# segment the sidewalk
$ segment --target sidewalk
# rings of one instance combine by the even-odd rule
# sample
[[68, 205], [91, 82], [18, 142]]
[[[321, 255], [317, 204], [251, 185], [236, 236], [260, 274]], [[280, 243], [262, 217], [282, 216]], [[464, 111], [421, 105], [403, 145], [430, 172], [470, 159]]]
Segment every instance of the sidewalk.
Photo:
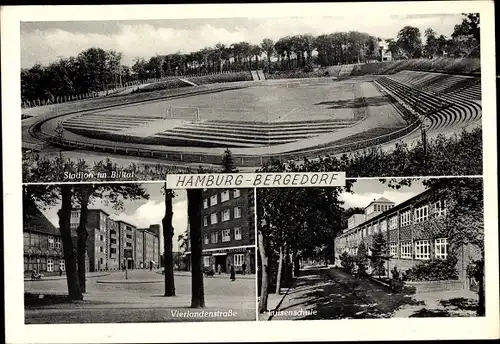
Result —
[[[244, 275], [240, 274], [236, 274], [236, 279], [254, 279], [255, 281], [256, 275], [254, 274], [246, 274]], [[213, 276], [206, 276], [204, 275], [205, 278], [218, 278], [229, 279], [230, 274], [226, 273], [222, 273], [220, 274], [216, 274]], [[174, 276], [191, 276], [191, 271], [174, 271]], [[162, 275], [162, 271], [158, 271], [155, 273]], [[162, 281], [164, 280], [163, 278]]]
[[[107, 271], [109, 272], [102, 271], [100, 272], [87, 272], [86, 275], [87, 278], [92, 278], [105, 276], [109, 275], [114, 272]], [[51, 276], [46, 276], [44, 275], [41, 280], [57, 280], [66, 279], [66, 275], [65, 273], [61, 276], [57, 275]], [[32, 281], [31, 278], [31, 273], [26, 274], [26, 272], [24, 276], [24, 281]], [[40, 280], [36, 280], [32, 282], [35, 282]]]

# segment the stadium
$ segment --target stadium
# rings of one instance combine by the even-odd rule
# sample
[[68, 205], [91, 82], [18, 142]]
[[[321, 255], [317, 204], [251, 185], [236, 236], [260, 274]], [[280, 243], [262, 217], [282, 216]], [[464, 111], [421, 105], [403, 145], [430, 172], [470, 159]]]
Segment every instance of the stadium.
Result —
[[43, 152], [57, 149], [87, 151], [92, 153], [130, 157], [131, 161], [145, 157], [187, 166], [195, 164], [219, 164], [223, 152], [229, 148], [238, 166], [252, 168], [258, 167], [272, 158], [285, 161], [317, 158], [329, 154], [344, 154], [375, 146], [391, 149], [396, 141], [415, 142], [421, 139], [422, 131], [430, 138], [439, 134], [449, 135], [464, 129], [481, 126], [481, 78], [469, 73], [448, 73], [419, 70], [417, 62], [409, 60], [334, 66], [323, 69], [320, 77], [276, 79], [261, 70], [196, 76], [174, 77], [126, 89], [109, 96], [27, 109], [23, 109], [23, 148]]

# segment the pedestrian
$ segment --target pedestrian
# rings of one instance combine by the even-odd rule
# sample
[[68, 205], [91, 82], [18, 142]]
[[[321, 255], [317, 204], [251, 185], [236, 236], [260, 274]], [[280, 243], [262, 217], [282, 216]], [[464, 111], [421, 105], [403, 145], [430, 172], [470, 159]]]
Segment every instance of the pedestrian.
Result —
[[242, 274], [245, 275], [246, 273], [246, 264], [247, 263], [243, 262], [242, 267]]
[[231, 281], [235, 281], [236, 277], [235, 276], [235, 272], [234, 265], [231, 264], [230, 269], [230, 279]]
[[218, 264], [217, 268], [218, 270], [218, 274], [221, 274], [221, 264]]
[[59, 276], [62, 276], [63, 272], [61, 268], [60, 268], [59, 272]]

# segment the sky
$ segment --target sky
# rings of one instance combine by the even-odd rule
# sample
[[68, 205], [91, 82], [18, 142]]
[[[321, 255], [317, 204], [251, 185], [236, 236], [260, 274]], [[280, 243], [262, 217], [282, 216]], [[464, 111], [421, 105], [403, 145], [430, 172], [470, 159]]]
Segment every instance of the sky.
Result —
[[45, 65], [61, 58], [75, 56], [80, 52], [91, 47], [99, 47], [106, 50], [115, 50], [123, 53], [123, 64], [131, 66], [135, 58], [140, 57], [148, 59], [157, 54], [161, 55], [178, 52], [193, 52], [208, 46], [213, 46], [218, 42], [228, 45], [241, 41], [246, 41], [252, 44], [259, 44], [263, 38], [270, 38], [275, 41], [282, 36], [308, 33], [315, 35], [344, 31], [358, 31], [384, 38], [395, 38], [399, 30], [406, 25], [417, 26], [422, 34], [430, 26], [438, 34], [450, 35], [455, 25], [461, 22], [461, 14], [392, 15], [378, 13], [369, 18], [347, 16], [327, 17], [234, 18], [202, 19], [135, 20], [131, 21], [89, 21], [21, 22], [21, 68], [28, 68], [38, 63]]
[[397, 205], [425, 191], [425, 188], [419, 179], [412, 182], [411, 186], [407, 187], [403, 187], [398, 190], [392, 189], [386, 184], [381, 183], [378, 179], [371, 179], [369, 180], [357, 180], [352, 189], [353, 193], [346, 193], [341, 194], [340, 199], [345, 202], [344, 204], [344, 208], [355, 207], [365, 208], [372, 201], [381, 197], [384, 197], [396, 203]]

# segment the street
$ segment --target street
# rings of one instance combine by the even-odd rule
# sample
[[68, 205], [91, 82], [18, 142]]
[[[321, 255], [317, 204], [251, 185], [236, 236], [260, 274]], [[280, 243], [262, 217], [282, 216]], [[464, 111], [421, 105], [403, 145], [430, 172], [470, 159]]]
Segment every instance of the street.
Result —
[[278, 308], [269, 314], [269, 320], [341, 319], [356, 319], [402, 317], [431, 316], [469, 316], [474, 315], [473, 307], [475, 295], [469, 291], [445, 292], [440, 294], [428, 293], [424, 295], [406, 295], [402, 293], [394, 293], [390, 290], [366, 278], [356, 278], [337, 268], [328, 268], [306, 267], [282, 300]]
[[[191, 301], [191, 278], [189, 273], [180, 273], [175, 275], [176, 297], [164, 297], [164, 276], [154, 271], [142, 270], [132, 270], [128, 272], [128, 280], [125, 279], [125, 271], [113, 272], [105, 276], [87, 277], [87, 291], [84, 295], [84, 300], [71, 303], [57, 303], [40, 306], [25, 306], [25, 323], [30, 324], [95, 323], [151, 322], [188, 321], [250, 321], [255, 320], [255, 280], [251, 275], [238, 278], [233, 282], [221, 276], [204, 278], [205, 308], [201, 310], [189, 308]], [[39, 294], [67, 294], [66, 278], [37, 281], [25, 281], [25, 292]]]

